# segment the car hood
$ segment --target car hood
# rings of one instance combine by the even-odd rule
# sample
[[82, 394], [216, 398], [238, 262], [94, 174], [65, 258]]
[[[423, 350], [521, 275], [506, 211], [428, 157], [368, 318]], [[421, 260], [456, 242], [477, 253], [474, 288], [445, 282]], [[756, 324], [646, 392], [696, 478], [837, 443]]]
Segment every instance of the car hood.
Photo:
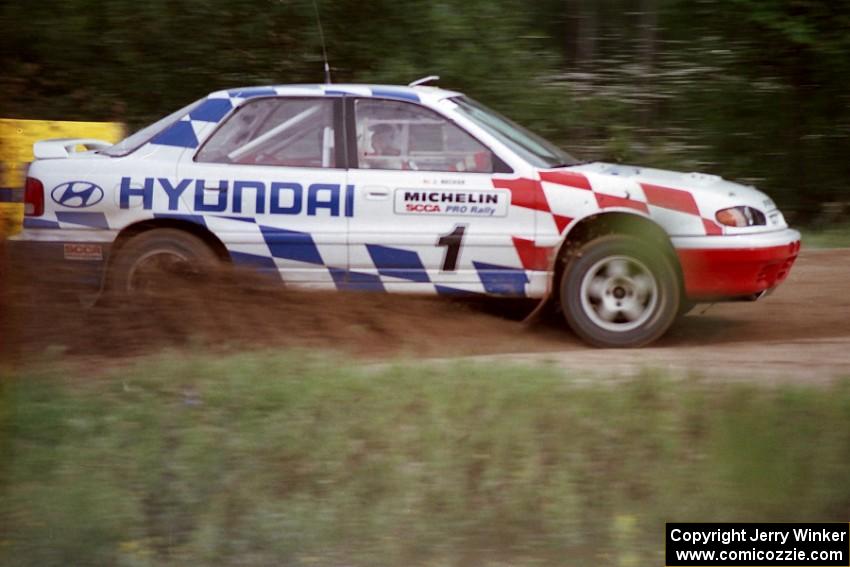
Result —
[[776, 206], [770, 197], [755, 188], [726, 180], [716, 175], [692, 172], [687, 173], [660, 169], [600, 162], [593, 162], [569, 168], [568, 170], [608, 177], [609, 182], [618, 179], [633, 183], [654, 185], [687, 191], [692, 194], [701, 207], [708, 209], [714, 208], [718, 209], [731, 206], [746, 205], [754, 207], [766, 213], [775, 210]]

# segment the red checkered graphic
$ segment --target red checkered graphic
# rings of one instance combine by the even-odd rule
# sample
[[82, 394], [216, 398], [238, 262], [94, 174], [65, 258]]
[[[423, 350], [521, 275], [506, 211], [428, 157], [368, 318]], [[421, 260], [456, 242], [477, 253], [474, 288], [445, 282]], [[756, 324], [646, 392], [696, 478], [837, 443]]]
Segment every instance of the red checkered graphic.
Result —
[[577, 172], [565, 171], [540, 171], [540, 180], [562, 185], [593, 191], [589, 181], [585, 175]]
[[692, 194], [686, 191], [654, 185], [646, 183], [640, 183], [649, 204], [698, 216], [700, 215], [699, 210]]
[[[723, 228], [713, 220], [701, 217], [698, 206], [692, 194], [688, 191], [646, 183], [638, 183], [644, 195], [644, 200], [608, 194], [594, 189], [588, 177], [583, 173], [563, 170], [553, 171], [539, 171], [540, 180], [525, 178], [493, 180], [494, 187], [511, 190], [511, 205], [549, 213], [560, 235], [574, 219], [568, 216], [557, 214], [553, 211], [542, 186], [543, 181], [568, 188], [591, 191], [600, 210], [612, 208], [623, 208], [632, 209], [651, 216], [650, 205], [700, 218], [704, 230], [706, 235], [723, 235]], [[531, 270], [548, 269], [548, 256], [550, 249], [537, 247], [532, 240], [513, 237], [513, 242], [524, 268]]]
[[533, 240], [516, 237], [512, 237], [513, 243], [516, 249], [524, 269], [531, 270], [548, 270], [550, 265], [551, 255], [554, 249], [551, 247], [542, 247], [535, 245]]
[[493, 179], [494, 187], [499, 188], [507, 189], [511, 191], [511, 205], [523, 207], [546, 212], [551, 212], [548, 202], [542, 188], [540, 181], [526, 178], [519, 178], [515, 179]]
[[630, 208], [644, 213], [649, 215], [649, 211], [646, 203], [629, 198], [594, 192], [597, 203], [601, 209], [612, 208]]
[[[594, 190], [587, 177], [581, 173], [562, 171], [556, 172], [544, 171], [540, 174], [542, 180], [575, 188], [588, 189], [593, 192], [600, 209], [613, 208], [630, 208], [651, 216], [649, 205], [699, 217], [702, 223], [706, 235], [721, 235], [723, 231], [722, 227], [712, 220], [701, 217], [699, 209], [693, 195], [688, 191], [646, 183], [639, 183], [645, 197], [645, 201], [631, 198], [612, 195]], [[559, 226], [560, 232], [564, 230]]]
[[570, 217], [559, 215], [553, 213], [552, 217], [558, 229], [559, 234], [564, 232], [567, 227], [574, 219]]
[[654, 185], [641, 182], [641, 186], [647, 198], [648, 203], [652, 205], [696, 216], [700, 216], [706, 235], [723, 235], [723, 228], [713, 220], [701, 217], [698, 207], [691, 193], [683, 190]]
[[702, 220], [706, 235], [723, 235], [723, 230], [721, 226], [715, 222], [708, 219], [703, 218]]

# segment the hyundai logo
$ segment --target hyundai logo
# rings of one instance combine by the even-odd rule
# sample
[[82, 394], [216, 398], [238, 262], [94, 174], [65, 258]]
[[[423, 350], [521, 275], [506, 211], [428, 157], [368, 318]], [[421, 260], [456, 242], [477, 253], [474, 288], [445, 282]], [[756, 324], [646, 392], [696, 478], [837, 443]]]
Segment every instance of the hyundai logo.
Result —
[[104, 192], [99, 186], [87, 181], [71, 181], [59, 185], [54, 188], [51, 193], [51, 198], [58, 204], [66, 207], [75, 208], [83, 208], [92, 206], [100, 202], [104, 196]]

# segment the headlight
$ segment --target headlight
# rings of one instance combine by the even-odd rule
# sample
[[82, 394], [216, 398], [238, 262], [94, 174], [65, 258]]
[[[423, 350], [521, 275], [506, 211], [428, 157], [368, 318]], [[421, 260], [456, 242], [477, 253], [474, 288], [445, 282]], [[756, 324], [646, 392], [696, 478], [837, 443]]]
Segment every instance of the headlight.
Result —
[[766, 218], [763, 212], [748, 206], [739, 206], [720, 210], [716, 214], [716, 219], [720, 224], [733, 227], [742, 227], [766, 225]]

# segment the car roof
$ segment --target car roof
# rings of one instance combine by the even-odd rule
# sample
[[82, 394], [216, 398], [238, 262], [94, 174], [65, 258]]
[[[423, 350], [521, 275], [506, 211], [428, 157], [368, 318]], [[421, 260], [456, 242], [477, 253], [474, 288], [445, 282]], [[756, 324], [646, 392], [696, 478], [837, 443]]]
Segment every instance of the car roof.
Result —
[[246, 99], [261, 96], [332, 96], [351, 95], [364, 97], [385, 98], [408, 100], [419, 102], [433, 103], [441, 99], [460, 95], [460, 93], [429, 86], [418, 86], [414, 87], [394, 85], [341, 84], [295, 84], [291, 85], [253, 86], [227, 89], [211, 93], [208, 98]]

